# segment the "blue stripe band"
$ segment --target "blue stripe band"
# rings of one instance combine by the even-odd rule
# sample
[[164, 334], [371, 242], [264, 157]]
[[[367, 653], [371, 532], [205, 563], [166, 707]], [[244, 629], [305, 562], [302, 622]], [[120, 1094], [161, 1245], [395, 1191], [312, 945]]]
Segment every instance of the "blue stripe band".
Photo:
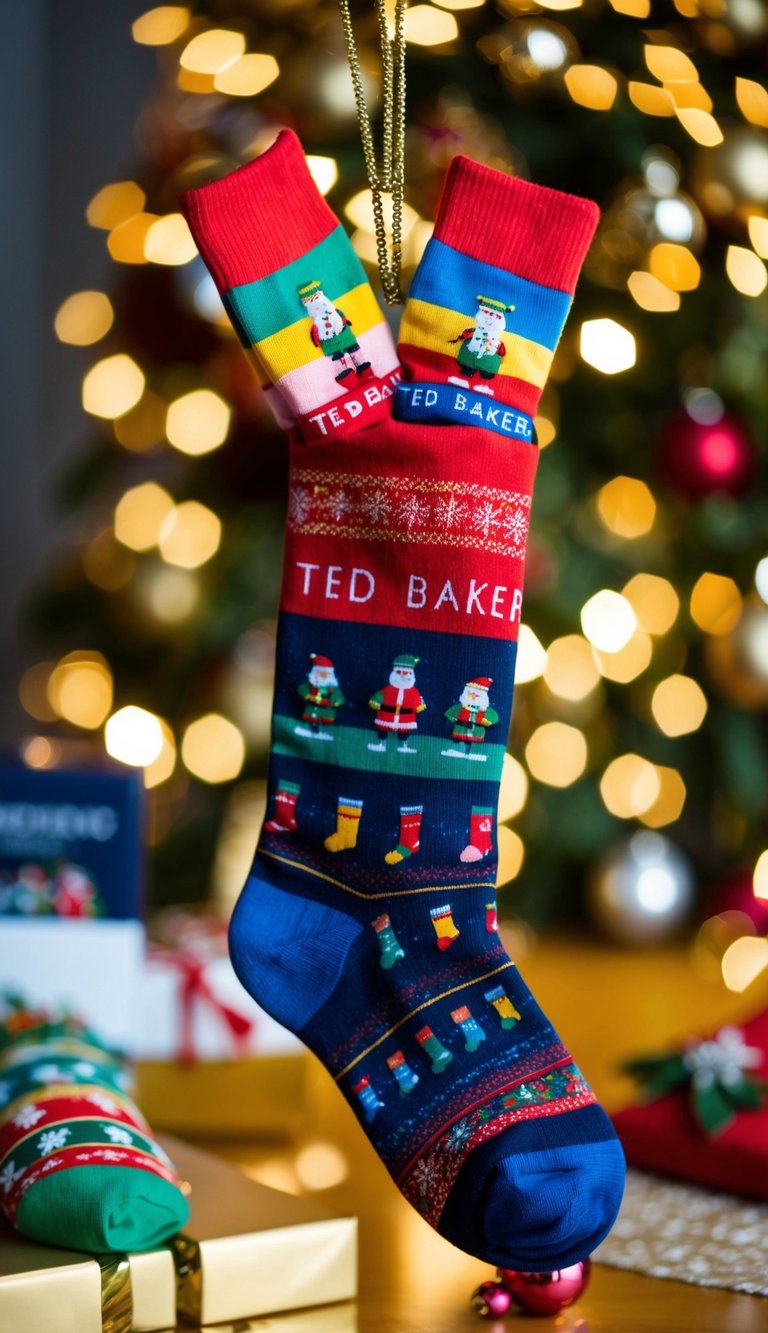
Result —
[[394, 416], [401, 420], [472, 425], [491, 430], [504, 436], [535, 444], [534, 422], [530, 417], [514, 408], [495, 402], [482, 394], [440, 383], [425, 382], [401, 384], [397, 387], [394, 408]]
[[428, 243], [410, 287], [409, 296], [443, 308], [457, 311], [469, 317], [476, 312], [478, 295], [497, 300], [516, 308], [505, 316], [507, 330], [553, 350], [557, 345], [572, 299], [569, 294], [528, 281], [495, 266], [474, 260], [433, 237]]

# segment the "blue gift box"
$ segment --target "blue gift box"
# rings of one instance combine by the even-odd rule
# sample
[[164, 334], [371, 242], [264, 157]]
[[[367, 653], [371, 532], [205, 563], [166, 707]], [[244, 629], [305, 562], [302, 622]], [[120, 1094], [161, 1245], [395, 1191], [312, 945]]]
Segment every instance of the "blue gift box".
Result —
[[33, 770], [12, 761], [0, 762], [0, 916], [47, 916], [96, 917], [119, 921], [143, 918], [142, 825], [142, 785], [139, 773], [128, 769], [94, 768], [71, 770]]

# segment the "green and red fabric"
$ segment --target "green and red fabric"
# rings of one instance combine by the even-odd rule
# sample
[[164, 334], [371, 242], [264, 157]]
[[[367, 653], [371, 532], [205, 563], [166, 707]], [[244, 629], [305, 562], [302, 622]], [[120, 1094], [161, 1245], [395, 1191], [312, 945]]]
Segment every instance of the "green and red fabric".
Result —
[[[492, 1263], [528, 1271], [559, 1268], [585, 1256], [603, 1237], [617, 1212], [623, 1185], [623, 1157], [610, 1122], [505, 951], [495, 926], [495, 814], [510, 711], [536, 453], [531, 419], [597, 218], [592, 203], [531, 186], [459, 158], [448, 173], [432, 243], [416, 274], [398, 348], [412, 382], [378, 402], [375, 422], [338, 397], [335, 411], [303, 412], [290, 436], [291, 461], [269, 782], [276, 804], [287, 780], [300, 788], [300, 818], [287, 832], [268, 820], [229, 931], [234, 969], [262, 1006], [299, 1035], [324, 1061], [404, 1195], [454, 1244]], [[322, 280], [321, 266], [303, 261], [319, 240], [291, 218], [329, 218], [305, 172], [296, 172], [288, 211], [272, 156], [298, 150], [283, 138], [262, 159], [182, 201], [198, 246], [241, 327], [246, 306], [230, 294], [254, 282], [246, 312], [253, 332], [273, 327], [283, 294], [305, 279]], [[331, 726], [306, 723], [297, 690], [312, 655], [330, 663], [344, 702]], [[354, 306], [340, 289], [327, 287], [362, 344]], [[469, 717], [445, 718], [472, 684]], [[448, 740], [455, 723], [463, 740]]]
[[0, 1040], [0, 1202], [8, 1219], [23, 1234], [50, 1244], [97, 1252], [147, 1250], [164, 1242], [184, 1225], [190, 1212], [177, 1173], [133, 1101], [125, 1092], [126, 1076], [122, 1064], [89, 1033], [70, 1020], [48, 1026], [43, 1017], [19, 1030], [19, 1007], [4, 1028], [5, 1041]]
[[740, 1025], [725, 1027], [708, 1037], [690, 1040], [676, 1050], [629, 1060], [624, 1067], [638, 1079], [644, 1091], [643, 1100], [616, 1113], [613, 1120], [631, 1165], [726, 1190], [768, 1198], [768, 1009]]

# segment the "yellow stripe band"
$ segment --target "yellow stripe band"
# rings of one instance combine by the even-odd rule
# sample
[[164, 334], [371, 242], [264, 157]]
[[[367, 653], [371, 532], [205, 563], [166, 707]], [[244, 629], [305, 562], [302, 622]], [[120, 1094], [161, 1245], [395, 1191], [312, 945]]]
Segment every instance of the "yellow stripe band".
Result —
[[[268, 368], [273, 381], [278, 380], [290, 372], [313, 361], [321, 361], [325, 358], [322, 350], [313, 343], [311, 335], [314, 321], [306, 315], [274, 334], [253, 344], [253, 350], [260, 362]], [[369, 284], [365, 282], [352, 289], [337, 300], [337, 307], [351, 323], [353, 333], [359, 342], [360, 335], [378, 325], [384, 324], [381, 312]]]
[[[456, 357], [460, 345], [459, 336], [473, 322], [461, 313], [412, 298], [407, 303], [398, 339], [402, 345], [410, 345], [450, 357]], [[499, 375], [523, 380], [539, 388], [544, 388], [553, 357], [553, 351], [535, 342], [506, 330], [502, 338], [506, 354], [498, 371]], [[458, 366], [457, 374], [463, 373]]]

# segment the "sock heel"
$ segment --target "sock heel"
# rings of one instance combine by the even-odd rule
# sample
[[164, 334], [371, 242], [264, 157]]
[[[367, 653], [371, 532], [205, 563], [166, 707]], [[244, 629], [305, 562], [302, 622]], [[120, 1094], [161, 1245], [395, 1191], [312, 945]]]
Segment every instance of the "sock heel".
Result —
[[251, 874], [235, 907], [229, 930], [229, 948], [234, 970], [245, 989], [278, 1022], [298, 1034], [333, 993], [340, 979], [350, 947], [361, 932], [362, 927], [345, 913], [282, 890]]

